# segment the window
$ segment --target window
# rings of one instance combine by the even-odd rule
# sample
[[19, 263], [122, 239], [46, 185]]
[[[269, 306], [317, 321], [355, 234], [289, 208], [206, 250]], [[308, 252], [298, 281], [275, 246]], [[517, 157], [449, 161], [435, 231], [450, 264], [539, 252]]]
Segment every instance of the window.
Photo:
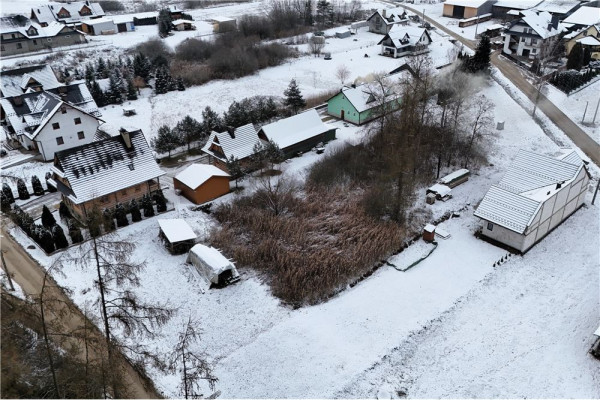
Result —
[[532, 52], [534, 55], [537, 51], [537, 49], [535, 48], [534, 49], [533, 47]]
[[78, 139], [81, 140], [85, 138], [85, 136], [84, 131], [79, 131], [81, 132], [77, 132]]
[[537, 44], [537, 39], [532, 39], [532, 44], [535, 45]]
[[47, 42], [52, 42], [52, 39], [51, 38], [47, 38]]
[[60, 127], [59, 123], [54, 123], [53, 122], [52, 127], [54, 130], [60, 129]]
[[64, 140], [63, 137], [57, 137], [56, 139], [57, 145], [62, 145], [64, 144]]
[[74, 121], [75, 125], [81, 124], [81, 118], [77, 117], [78, 118], [74, 118]]
[[37, 40], [35, 39], [33, 39], [33, 44], [36, 45], [37, 45]]
[[15, 39], [15, 34], [11, 34], [11, 38], [14, 39]]
[[488, 222], [487, 226], [487, 230], [492, 231], [493, 229], [493, 224], [492, 222]]
[[525, 37], [521, 37], [521, 42], [525, 42]]
[[21, 43], [17, 43], [17, 49], [21, 49], [22, 48], [22, 44]]

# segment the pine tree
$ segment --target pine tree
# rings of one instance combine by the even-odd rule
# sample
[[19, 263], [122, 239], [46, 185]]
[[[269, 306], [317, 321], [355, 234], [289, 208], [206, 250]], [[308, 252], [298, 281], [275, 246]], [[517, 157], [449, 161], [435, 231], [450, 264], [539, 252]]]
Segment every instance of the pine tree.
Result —
[[252, 122], [253, 118], [253, 110], [250, 103], [245, 99], [240, 102], [236, 101], [232, 102], [229, 107], [223, 118], [225, 125], [235, 128], [246, 124]]
[[49, 172], [48, 171], [45, 175], [46, 186], [49, 193], [53, 193], [57, 191], [56, 187], [55, 187], [49, 183], [49, 180], [52, 179], [52, 174]]
[[578, 71], [582, 69], [583, 63], [583, 48], [581, 43], [576, 43], [571, 50], [568, 56], [567, 63], [567, 70], [574, 70]]
[[251, 166], [251, 170], [261, 170], [261, 172], [264, 167], [266, 162], [266, 154], [265, 147], [258, 141], [254, 146], [252, 155], [250, 156]]
[[108, 71], [104, 59], [101, 57], [99, 57], [96, 68], [95, 69], [95, 73], [96, 79], [104, 79], [108, 77]]
[[56, 249], [63, 249], [69, 246], [68, 241], [66, 237], [62, 228], [57, 224], [55, 224], [52, 228], [52, 235]]
[[116, 228], [114, 220], [114, 215], [111, 209], [104, 209], [103, 213], [102, 214], [102, 224], [105, 232], [111, 232], [115, 230]]
[[11, 209], [11, 203], [6, 195], [4, 191], [0, 191], [0, 210], [3, 212], [8, 213]]
[[55, 246], [53, 237], [51, 231], [43, 227], [39, 227], [39, 244], [46, 253], [48, 254], [52, 253], [55, 249]]
[[488, 71], [490, 67], [490, 63], [491, 45], [488, 35], [484, 34], [481, 38], [479, 42], [474, 55], [471, 59], [471, 72]]
[[178, 122], [175, 128], [175, 135], [187, 144], [188, 152], [190, 149], [191, 143], [201, 138], [203, 129], [201, 124], [196, 120], [188, 115], [182, 120]]
[[146, 218], [154, 216], [155, 214], [154, 210], [150, 196], [146, 194], [142, 197], [141, 204], [143, 210], [144, 216]]
[[109, 88], [106, 93], [107, 99], [109, 104], [121, 104], [124, 99], [123, 80], [121, 74], [118, 70], [114, 70], [114, 71], [110, 73], [109, 80]]
[[148, 82], [149, 77], [151, 68], [150, 61], [141, 52], [135, 55], [133, 62], [133, 67], [134, 75], [143, 78], [145, 82]]
[[80, 228], [75, 220], [71, 219], [68, 222], [69, 235], [71, 238], [72, 243], [74, 243], [74, 244], [83, 242], [83, 236]]
[[127, 217], [127, 215], [125, 209], [122, 204], [118, 203], [115, 207], [115, 212], [114, 214], [117, 222], [117, 226], [120, 227], [128, 226], [129, 224]]
[[181, 144], [181, 140], [175, 131], [171, 129], [168, 126], [164, 125], [159, 128], [157, 136], [153, 138], [151, 142], [152, 146], [157, 153], [168, 153], [168, 156], [171, 157], [171, 152], [175, 149]]
[[162, 67], [157, 68], [156, 72], [155, 83], [155, 93], [158, 94], [163, 94], [168, 92], [169, 88], [169, 82], [167, 77], [166, 68], [161, 66]]
[[265, 157], [271, 166], [271, 169], [273, 169], [275, 165], [279, 164], [285, 160], [285, 155], [276, 143], [270, 140], [265, 147]]
[[329, 2], [326, 0], [319, 0], [317, 3], [316, 9], [317, 19], [317, 23], [323, 28], [326, 24], [328, 19], [330, 6]]
[[591, 52], [589, 47], [587, 46], [583, 49], [582, 64], [584, 66], [588, 66], [592, 58], [591, 57]]
[[202, 111], [202, 130], [205, 136], [209, 136], [213, 130], [218, 132], [222, 131], [223, 127], [223, 121], [219, 115], [208, 106]]
[[95, 80], [92, 80], [88, 86], [88, 88], [92, 97], [98, 106], [101, 107], [105, 106], [107, 103], [106, 96], [105, 94], [100, 87], [99, 83], [94, 79]]
[[50, 228], [56, 224], [56, 221], [54, 217], [46, 205], [43, 205], [42, 211], [41, 222], [42, 220], [42, 225], [47, 228]]
[[137, 222], [141, 220], [142, 219], [140, 210], [137, 202], [134, 198], [130, 203], [130, 207], [129, 207], [132, 219], [132, 222]]
[[313, 13], [312, 6], [312, 1], [314, 0], [306, 0], [305, 2], [304, 17], [304, 25], [308, 26], [312, 26], [314, 23]]
[[127, 94], [126, 96], [127, 100], [137, 100], [138, 98], [137, 90], [134, 84], [133, 78], [130, 75], [127, 79]]
[[185, 91], [185, 86], [182, 78], [177, 78], [173, 81], [175, 81], [175, 90], [181, 91]]
[[232, 155], [227, 160], [226, 166], [228, 171], [230, 175], [235, 181], [236, 189], [238, 188], [238, 183], [244, 179], [245, 175], [240, 163], [239, 159]]
[[167, 36], [172, 29], [172, 19], [171, 14], [169, 10], [163, 7], [159, 12], [157, 19], [158, 27], [160, 36], [163, 37]]
[[30, 195], [23, 179], [19, 178], [17, 181], [17, 189], [19, 197], [19, 199], [24, 200], [30, 199]]
[[288, 87], [284, 92], [285, 97], [284, 104], [292, 110], [294, 114], [297, 114], [299, 110], [305, 107], [306, 103], [296, 82], [295, 79], [292, 79]]
[[164, 212], [167, 210], [167, 203], [163, 193], [162, 190], [159, 189], [153, 196], [156, 203], [157, 212], [159, 213]]
[[14, 196], [12, 190], [8, 184], [7, 183], [3, 183], [2, 186], [2, 191], [7, 198], [10, 204], [14, 203]]
[[73, 218], [69, 209], [63, 201], [61, 201], [59, 205], [59, 217], [62, 219], [68, 219]]
[[40, 196], [44, 194], [44, 189], [39, 179], [35, 174], [31, 178], [31, 183], [33, 191], [35, 196]]
[[88, 87], [91, 82], [95, 80], [95, 76], [96, 72], [95, 71], [92, 63], [87, 63], [85, 67], [85, 80], [87, 85], [88, 83]]

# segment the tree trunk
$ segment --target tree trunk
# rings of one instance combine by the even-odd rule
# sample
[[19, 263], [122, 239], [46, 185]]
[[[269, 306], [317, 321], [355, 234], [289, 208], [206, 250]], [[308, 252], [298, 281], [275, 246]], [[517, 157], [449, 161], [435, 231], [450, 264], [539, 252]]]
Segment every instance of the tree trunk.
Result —
[[54, 387], [57, 398], [60, 398], [60, 395], [56, 375], [54, 363], [50, 347], [46, 323], [44, 307], [44, 302], [43, 297], [45, 285], [45, 277], [44, 282], [40, 296], [40, 314], [42, 322], [43, 335], [49, 363], [51, 371], [53, 382]]

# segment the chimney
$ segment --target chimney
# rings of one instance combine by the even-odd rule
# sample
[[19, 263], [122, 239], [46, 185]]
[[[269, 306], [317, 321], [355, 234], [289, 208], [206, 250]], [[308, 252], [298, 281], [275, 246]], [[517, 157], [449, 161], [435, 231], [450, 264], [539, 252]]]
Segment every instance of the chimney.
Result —
[[128, 148], [128, 150], [132, 149], [132, 145], [131, 141], [130, 134], [126, 129], [122, 128], [121, 127], [119, 131], [124, 143], [127, 150]]
[[559, 18], [557, 15], [552, 15], [551, 22], [553, 28], [556, 29], [558, 28]]
[[385, 18], [387, 18], [387, 11], [388, 10], [384, 9], [382, 11], [382, 16]]
[[233, 127], [229, 126], [226, 127], [227, 131], [233, 140], [234, 138], [235, 140], [235, 131]]

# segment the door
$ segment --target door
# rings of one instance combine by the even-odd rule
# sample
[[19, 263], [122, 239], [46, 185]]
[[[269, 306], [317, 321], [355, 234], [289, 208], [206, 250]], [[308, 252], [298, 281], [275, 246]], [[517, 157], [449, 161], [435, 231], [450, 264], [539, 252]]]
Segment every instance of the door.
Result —
[[118, 24], [117, 27], [118, 27], [118, 31], [119, 33], [123, 32], [127, 32], [127, 28], [125, 23], [121, 23], [123, 24]]
[[343, 110], [341, 110], [341, 119], [344, 120], [345, 115], [345, 111]]
[[453, 13], [452, 17], [455, 18], [463, 18], [464, 14], [465, 8], [464, 6], [458, 6], [454, 5], [453, 9]]
[[529, 57], [530, 53], [530, 49], [523, 49], [522, 54], [523, 57]]

